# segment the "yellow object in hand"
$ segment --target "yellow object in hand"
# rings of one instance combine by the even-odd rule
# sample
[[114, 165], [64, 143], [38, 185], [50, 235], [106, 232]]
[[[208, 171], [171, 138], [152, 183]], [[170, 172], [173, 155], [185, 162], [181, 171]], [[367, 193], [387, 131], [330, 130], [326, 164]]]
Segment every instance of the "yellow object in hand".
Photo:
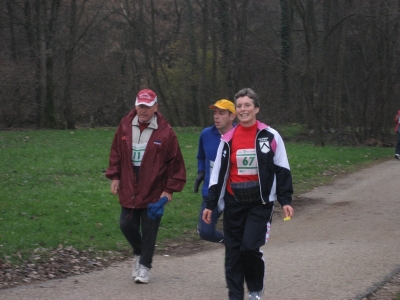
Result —
[[287, 217], [286, 217], [282, 220], [286, 221], [290, 221], [291, 219], [291, 217], [289, 216]]

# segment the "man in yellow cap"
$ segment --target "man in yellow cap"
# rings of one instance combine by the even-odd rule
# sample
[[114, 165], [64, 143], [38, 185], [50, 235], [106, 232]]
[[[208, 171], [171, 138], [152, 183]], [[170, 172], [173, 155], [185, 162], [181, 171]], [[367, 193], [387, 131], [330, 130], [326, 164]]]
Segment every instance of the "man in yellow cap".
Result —
[[210, 224], [206, 224], [202, 219], [202, 215], [205, 208], [205, 200], [207, 196], [210, 176], [215, 159], [218, 147], [220, 143], [221, 136], [227, 132], [235, 126], [233, 122], [236, 117], [236, 110], [233, 102], [225, 99], [219, 100], [209, 107], [213, 112], [214, 125], [203, 129], [200, 135], [199, 141], [197, 158], [198, 162], [198, 175], [195, 181], [194, 192], [197, 193], [200, 185], [203, 180], [202, 195], [203, 199], [198, 220], [198, 233], [202, 239], [212, 242], [223, 243], [224, 241], [224, 234], [220, 231], [216, 230], [216, 224], [222, 212], [218, 211], [218, 207], [214, 209], [212, 216], [212, 220]]

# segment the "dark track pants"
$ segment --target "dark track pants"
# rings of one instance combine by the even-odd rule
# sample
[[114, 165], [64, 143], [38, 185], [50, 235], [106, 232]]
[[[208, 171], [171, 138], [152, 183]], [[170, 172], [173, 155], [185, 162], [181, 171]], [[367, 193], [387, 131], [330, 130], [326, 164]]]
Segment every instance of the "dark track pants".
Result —
[[154, 220], [148, 218], [147, 209], [130, 209], [121, 207], [120, 224], [120, 228], [123, 234], [132, 247], [134, 255], [140, 255], [140, 263], [146, 267], [151, 268], [151, 266], [155, 248], [156, 240], [161, 218]]
[[224, 238], [223, 233], [220, 231], [216, 229], [216, 226], [220, 217], [222, 213], [223, 212], [219, 212], [218, 206], [213, 210], [211, 218], [211, 222], [210, 224], [206, 224], [202, 219], [203, 212], [206, 207], [206, 197], [203, 197], [203, 199], [198, 217], [198, 232], [201, 238], [201, 239], [217, 243], [222, 243]]
[[395, 152], [395, 154], [400, 154], [400, 133], [397, 133], [397, 142]]
[[253, 204], [245, 204], [239, 203], [227, 191], [225, 195], [224, 224], [225, 246], [226, 252], [225, 271], [226, 279], [229, 291], [229, 300], [244, 299], [244, 283], [245, 281], [249, 292], [264, 290], [264, 285], [265, 265], [260, 247], [264, 245], [267, 241], [269, 236], [269, 232], [273, 209], [273, 205]]

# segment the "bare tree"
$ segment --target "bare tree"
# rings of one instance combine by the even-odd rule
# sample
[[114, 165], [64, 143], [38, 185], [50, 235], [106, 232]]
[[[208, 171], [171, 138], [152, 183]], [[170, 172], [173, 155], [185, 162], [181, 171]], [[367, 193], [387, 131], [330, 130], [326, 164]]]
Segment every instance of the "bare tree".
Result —
[[315, 145], [323, 146], [328, 132], [352, 132], [352, 143], [362, 143], [369, 139], [390, 140], [389, 130], [392, 112], [398, 109], [396, 101], [399, 93], [399, 0], [366, 1], [354, 0], [329, 1], [299, 0], [260, 1], [254, 0], [165, 0], [161, 1], [95, 0], [0, 0], [0, 72], [0, 102], [1, 126], [20, 126], [36, 124], [41, 127], [60, 128], [74, 128], [77, 123], [97, 119], [99, 124], [115, 124], [134, 105], [134, 97], [139, 89], [147, 87], [154, 89], [159, 96], [160, 110], [174, 126], [207, 126], [212, 120], [207, 106], [217, 99], [226, 98], [231, 99], [236, 91], [245, 86], [254, 88], [260, 96], [263, 107], [259, 116], [264, 122], [282, 123], [299, 122], [310, 126], [315, 136]]

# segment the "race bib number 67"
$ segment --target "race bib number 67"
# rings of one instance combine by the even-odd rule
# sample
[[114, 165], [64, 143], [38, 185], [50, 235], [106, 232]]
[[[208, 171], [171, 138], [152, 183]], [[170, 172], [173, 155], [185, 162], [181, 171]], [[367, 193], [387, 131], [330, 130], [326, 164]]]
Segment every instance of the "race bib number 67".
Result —
[[256, 156], [256, 152], [255, 149], [242, 149], [237, 151], [236, 156], [237, 165], [238, 171], [238, 175], [257, 175], [258, 164]]

